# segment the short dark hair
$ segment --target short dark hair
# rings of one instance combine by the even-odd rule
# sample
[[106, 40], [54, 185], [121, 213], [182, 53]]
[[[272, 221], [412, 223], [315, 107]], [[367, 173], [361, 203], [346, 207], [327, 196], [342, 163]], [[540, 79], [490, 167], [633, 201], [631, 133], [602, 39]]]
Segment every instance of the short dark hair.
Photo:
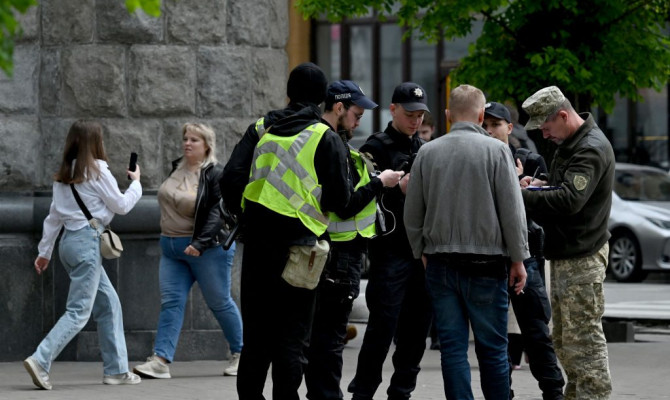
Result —
[[432, 114], [428, 113], [424, 113], [424, 117], [422, 123], [422, 125], [425, 125], [433, 127], [435, 126]]
[[348, 100], [335, 100], [329, 97], [326, 97], [324, 105], [324, 110], [325, 112], [332, 111], [334, 105], [339, 102], [342, 102], [345, 109], [346, 110], [347, 110], [354, 104], [353, 101], [346, 99]]

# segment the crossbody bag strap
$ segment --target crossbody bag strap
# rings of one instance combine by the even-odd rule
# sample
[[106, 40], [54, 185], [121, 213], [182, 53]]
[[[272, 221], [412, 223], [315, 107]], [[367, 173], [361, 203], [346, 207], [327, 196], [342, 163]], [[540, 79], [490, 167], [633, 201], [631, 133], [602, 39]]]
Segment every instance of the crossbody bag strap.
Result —
[[81, 199], [76, 189], [75, 188], [74, 184], [70, 184], [71, 189], [77, 203], [82, 211], [86, 217], [88, 221], [91, 221], [93, 218], [86, 206]]

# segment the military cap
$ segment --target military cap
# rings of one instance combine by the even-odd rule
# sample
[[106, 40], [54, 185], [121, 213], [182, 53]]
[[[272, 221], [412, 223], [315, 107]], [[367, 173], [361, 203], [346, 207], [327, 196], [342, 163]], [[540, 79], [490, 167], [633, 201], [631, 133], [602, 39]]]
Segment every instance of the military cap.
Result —
[[566, 99], [565, 97], [558, 87], [554, 86], [546, 87], [538, 91], [524, 101], [522, 107], [526, 112], [530, 118], [525, 126], [526, 130], [538, 129], [546, 120], [546, 119], [557, 111]]

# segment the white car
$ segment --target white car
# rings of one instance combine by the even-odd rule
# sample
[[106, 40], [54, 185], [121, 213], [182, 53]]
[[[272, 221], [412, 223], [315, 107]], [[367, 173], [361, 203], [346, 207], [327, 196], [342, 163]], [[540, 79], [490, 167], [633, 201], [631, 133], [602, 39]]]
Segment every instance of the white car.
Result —
[[670, 177], [666, 171], [652, 167], [621, 163], [616, 163], [612, 208], [608, 225], [612, 236], [610, 240], [609, 269], [613, 277], [619, 282], [641, 282], [649, 271], [670, 271]]

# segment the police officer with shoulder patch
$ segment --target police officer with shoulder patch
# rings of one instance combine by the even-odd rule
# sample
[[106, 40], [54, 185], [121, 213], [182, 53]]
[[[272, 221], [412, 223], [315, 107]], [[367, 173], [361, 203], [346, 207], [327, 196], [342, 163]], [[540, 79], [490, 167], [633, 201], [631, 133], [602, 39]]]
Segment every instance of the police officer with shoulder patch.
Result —
[[603, 288], [609, 249], [608, 221], [611, 207], [615, 160], [611, 145], [589, 112], [578, 114], [558, 87], [552, 86], [540, 90], [524, 101], [522, 107], [530, 117], [526, 130], [540, 129], [544, 138], [558, 144], [550, 169], [548, 181], [531, 180], [531, 176], [521, 179], [521, 187], [551, 185], [550, 190], [521, 190], [527, 214], [545, 229], [545, 257], [551, 261], [551, 299], [553, 323], [553, 340], [556, 353], [567, 375], [567, 383], [564, 392], [565, 400], [604, 400], [609, 398], [611, 390], [607, 345], [601, 322], [605, 304]]
[[[529, 250], [531, 257], [523, 261], [527, 274], [526, 285], [522, 294], [517, 294], [513, 291], [509, 291], [514, 313], [520, 329], [523, 347], [527, 354], [531, 372], [538, 382], [543, 395], [543, 400], [563, 400], [564, 379], [556, 358], [548, 325], [551, 315], [551, 309], [543, 278], [544, 262], [543, 250], [544, 234], [542, 228], [527, 216]], [[484, 121], [482, 127], [493, 137], [507, 144], [511, 150], [517, 165], [517, 174], [520, 178], [527, 175], [536, 176], [547, 172], [545, 161], [540, 155], [521, 148], [516, 150], [509, 142], [513, 127], [512, 120], [509, 110], [502, 103], [490, 102], [485, 105]], [[512, 390], [509, 398], [515, 397]]]
[[365, 96], [357, 84], [349, 80], [340, 80], [329, 84], [322, 121], [338, 133], [349, 149], [349, 170], [351, 175], [352, 197], [346, 208], [337, 213], [331, 213], [328, 231], [331, 241], [330, 255], [317, 290], [317, 303], [308, 355], [308, 363], [305, 375], [308, 400], [344, 399], [340, 386], [343, 364], [342, 355], [347, 333], [347, 324], [354, 300], [359, 295], [362, 258], [367, 249], [368, 240], [376, 235], [375, 223], [376, 217], [376, 198], [384, 187], [395, 187], [404, 173], [388, 169], [375, 176], [371, 176], [372, 171], [358, 151], [348, 144], [366, 109], [375, 109], [378, 105]]
[[234, 149], [221, 181], [221, 189], [228, 207], [236, 207], [242, 197], [244, 249], [241, 283], [241, 298], [244, 342], [238, 371], [237, 388], [239, 400], [262, 399], [268, 371], [272, 365], [273, 399], [297, 400], [306, 361], [305, 353], [309, 343], [316, 298], [316, 290], [298, 286], [285, 275], [285, 268], [291, 267], [304, 272], [311, 268], [316, 244], [322, 244], [320, 237], [325, 233], [329, 223], [328, 212], [340, 212], [348, 203], [351, 196], [347, 159], [348, 153], [340, 137], [321, 121], [320, 104], [326, 96], [327, 80], [322, 70], [313, 63], [304, 63], [291, 70], [286, 90], [291, 103], [284, 109], [271, 112], [251, 126]]
[[[425, 287], [424, 267], [421, 261], [414, 258], [406, 232], [403, 217], [406, 188], [410, 178], [407, 172], [396, 187], [384, 189], [378, 200], [379, 211], [377, 236], [369, 242], [370, 269], [366, 293], [366, 300], [369, 310], [369, 318], [359, 356], [355, 376], [348, 388], [354, 400], [372, 399], [382, 380], [382, 368], [395, 335], [397, 339], [393, 360], [394, 370], [387, 393], [389, 399], [408, 399], [416, 385], [416, 379], [420, 369], [419, 365], [425, 350], [432, 309]], [[395, 87], [390, 106], [392, 120], [384, 131], [371, 135], [360, 150], [370, 155], [378, 170], [389, 169], [408, 172], [420, 147], [425, 143], [419, 136], [418, 130], [422, 122], [424, 113], [428, 111], [426, 94], [422, 87], [413, 82], [405, 82]]]

